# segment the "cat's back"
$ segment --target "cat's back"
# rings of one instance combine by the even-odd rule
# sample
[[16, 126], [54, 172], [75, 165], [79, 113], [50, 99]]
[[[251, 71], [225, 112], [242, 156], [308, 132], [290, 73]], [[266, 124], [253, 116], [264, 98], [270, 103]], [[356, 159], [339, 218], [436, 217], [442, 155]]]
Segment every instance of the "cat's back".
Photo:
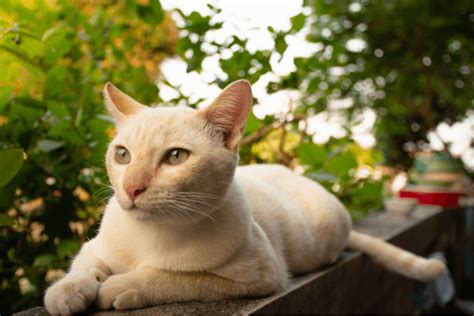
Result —
[[260, 164], [256, 165], [241, 166], [237, 168], [235, 177], [244, 192], [255, 219], [262, 227], [277, 248], [282, 248], [280, 252], [284, 253], [290, 269], [292, 273], [310, 271], [314, 266], [333, 261], [344, 247], [351, 227], [350, 218], [345, 208], [336, 197], [316, 182], [295, 173], [284, 166], [273, 164]]
[[[284, 166], [276, 164], [257, 164], [253, 165], [239, 166], [236, 171], [236, 178], [243, 187], [248, 189], [255, 190], [255, 185], [260, 185], [267, 194], [288, 198], [297, 203], [302, 204], [301, 206], [310, 207], [314, 205], [316, 200], [320, 204], [334, 204], [334, 207], [342, 206], [336, 198], [319, 184], [303, 176], [297, 174], [291, 170]], [[252, 192], [245, 192], [252, 196]]]

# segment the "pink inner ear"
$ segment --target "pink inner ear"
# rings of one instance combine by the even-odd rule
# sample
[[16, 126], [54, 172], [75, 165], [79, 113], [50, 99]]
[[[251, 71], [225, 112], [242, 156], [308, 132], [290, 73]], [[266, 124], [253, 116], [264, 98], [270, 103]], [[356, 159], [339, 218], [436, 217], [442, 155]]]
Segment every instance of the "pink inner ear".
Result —
[[213, 103], [212, 105], [205, 110], [204, 114], [207, 120], [222, 130], [225, 144], [230, 149], [234, 150], [238, 144], [242, 130], [244, 129], [246, 120], [251, 108], [252, 98], [252, 94], [250, 86], [247, 81], [241, 80], [232, 84], [223, 91]]
[[231, 135], [231, 132], [225, 131], [223, 133], [223, 139], [225, 143], [228, 143], [228, 141]]
[[117, 88], [111, 83], [107, 83], [104, 88], [104, 94], [108, 109], [111, 115], [115, 117], [118, 120], [123, 119], [124, 116], [131, 115], [143, 108], [145, 108], [145, 106], [136, 101], [132, 98]]

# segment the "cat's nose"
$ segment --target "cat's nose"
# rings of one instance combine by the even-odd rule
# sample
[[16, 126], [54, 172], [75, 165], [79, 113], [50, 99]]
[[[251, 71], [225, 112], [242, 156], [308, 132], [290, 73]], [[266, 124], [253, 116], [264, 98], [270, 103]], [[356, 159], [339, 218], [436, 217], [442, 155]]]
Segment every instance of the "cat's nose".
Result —
[[126, 188], [126, 191], [129, 197], [134, 202], [137, 197], [139, 195], [145, 191], [146, 191], [146, 186], [144, 185], [131, 185]]

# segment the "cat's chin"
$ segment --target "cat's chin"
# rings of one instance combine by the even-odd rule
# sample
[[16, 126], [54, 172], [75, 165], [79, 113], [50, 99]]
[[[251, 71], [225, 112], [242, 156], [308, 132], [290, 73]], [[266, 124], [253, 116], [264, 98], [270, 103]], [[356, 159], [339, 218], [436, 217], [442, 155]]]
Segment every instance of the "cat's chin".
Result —
[[125, 211], [129, 213], [132, 217], [139, 221], [148, 222], [152, 222], [166, 224], [183, 224], [183, 222], [187, 222], [188, 219], [183, 218], [182, 216], [172, 215], [168, 213], [156, 210], [145, 210], [135, 206]]
[[140, 221], [163, 221], [167, 218], [165, 216], [159, 212], [148, 211], [139, 209], [135, 207], [134, 207], [127, 210], [125, 210], [131, 214], [134, 218]]

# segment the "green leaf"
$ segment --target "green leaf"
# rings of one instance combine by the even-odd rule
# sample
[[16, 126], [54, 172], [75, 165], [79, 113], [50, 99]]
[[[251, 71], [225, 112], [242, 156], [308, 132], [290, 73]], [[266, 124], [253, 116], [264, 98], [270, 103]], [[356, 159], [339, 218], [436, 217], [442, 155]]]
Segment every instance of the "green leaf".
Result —
[[0, 86], [0, 110], [7, 104], [10, 99], [13, 89], [12, 87], [6, 86]]
[[47, 74], [47, 78], [44, 90], [44, 94], [46, 98], [52, 98], [60, 94], [61, 91], [63, 91], [66, 78], [67, 78], [68, 72], [66, 68], [62, 67], [52, 67]]
[[49, 139], [45, 139], [38, 142], [38, 149], [43, 152], [50, 152], [55, 150], [63, 146], [65, 144], [61, 141], [58, 141]]
[[307, 67], [307, 60], [304, 58], [300, 57], [296, 57], [295, 59], [294, 57], [294, 62], [295, 66], [299, 69], [306, 69]]
[[51, 267], [54, 260], [54, 256], [51, 254], [44, 254], [39, 256], [34, 260], [33, 265], [33, 267]]
[[67, 110], [66, 105], [60, 102], [54, 101], [52, 100], [47, 102], [47, 107], [50, 112], [56, 117], [59, 119], [64, 119], [69, 116], [70, 116], [68, 109]]
[[60, 258], [72, 257], [79, 250], [80, 246], [80, 245], [79, 241], [71, 239], [67, 239], [65, 240], [61, 240], [57, 247], [57, 253]]
[[65, 121], [61, 121], [56, 125], [51, 127], [48, 132], [46, 136], [53, 138], [59, 138], [69, 145], [78, 145], [84, 142], [75, 130], [71, 128], [71, 126], [70, 122]]
[[348, 151], [345, 151], [334, 156], [330, 158], [326, 161], [324, 165], [324, 169], [335, 175], [339, 177], [344, 177], [346, 178], [350, 176], [349, 173], [350, 170], [356, 168], [358, 164], [356, 159], [352, 153]]
[[16, 181], [11, 181], [6, 185], [0, 188], [0, 209], [9, 209], [14, 202], [15, 198], [16, 185], [15, 184]]
[[249, 116], [248, 116], [244, 132], [244, 135], [248, 135], [253, 133], [257, 131], [259, 128], [261, 124], [261, 121], [257, 119], [253, 113], [254, 112], [250, 112]]
[[323, 164], [326, 159], [328, 155], [327, 151], [323, 148], [311, 142], [304, 142], [299, 145], [296, 150], [299, 157], [303, 163], [310, 166], [314, 169], [319, 168]]
[[0, 227], [3, 226], [11, 226], [15, 224], [15, 220], [1, 213], [0, 214]]
[[383, 189], [383, 182], [373, 182], [367, 180], [362, 183], [362, 185], [351, 190], [352, 198], [355, 202], [355, 204], [361, 205], [365, 203], [374, 205], [381, 200], [382, 193]]
[[311, 79], [308, 85], [307, 90], [309, 93], [313, 93], [319, 90], [319, 86], [321, 82], [321, 79], [317, 77], [316, 77], [312, 79]]
[[20, 169], [23, 164], [24, 160], [23, 155], [23, 151], [20, 149], [8, 149], [0, 151], [0, 187], [5, 186], [17, 173]]
[[299, 31], [304, 27], [306, 19], [306, 16], [302, 13], [299, 14], [292, 17], [291, 18], [291, 31], [295, 32]]
[[58, 26], [60, 27], [55, 27], [45, 32], [43, 36], [43, 41], [45, 45], [44, 63], [48, 66], [53, 65], [61, 58], [68, 53], [71, 48], [73, 41], [74, 35], [66, 30], [64, 27]]
[[281, 55], [283, 55], [288, 45], [287, 44], [285, 38], [285, 34], [283, 33], [278, 33], [275, 39], [275, 48], [277, 52]]
[[146, 6], [142, 5], [137, 5], [137, 12], [140, 17], [147, 23], [152, 24], [160, 24], [164, 17], [164, 12], [162, 9], [160, 2], [157, 0], [150, 0], [150, 4]]

